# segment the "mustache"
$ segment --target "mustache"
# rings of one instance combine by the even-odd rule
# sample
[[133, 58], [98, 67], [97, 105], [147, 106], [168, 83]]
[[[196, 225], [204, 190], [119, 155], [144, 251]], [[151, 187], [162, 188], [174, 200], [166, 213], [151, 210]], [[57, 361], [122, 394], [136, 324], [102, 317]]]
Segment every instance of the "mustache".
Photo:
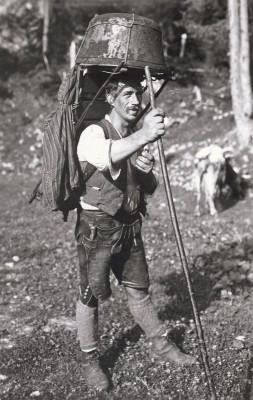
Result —
[[126, 108], [129, 110], [135, 111], [139, 111], [140, 107], [138, 106], [133, 106]]

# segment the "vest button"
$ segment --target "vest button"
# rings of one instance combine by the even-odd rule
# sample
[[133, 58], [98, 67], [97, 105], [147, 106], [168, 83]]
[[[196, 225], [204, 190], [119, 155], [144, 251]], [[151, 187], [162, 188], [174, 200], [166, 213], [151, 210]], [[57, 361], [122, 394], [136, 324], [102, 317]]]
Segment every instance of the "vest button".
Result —
[[117, 204], [120, 208], [122, 204], [120, 203]]
[[122, 198], [123, 198], [124, 194], [122, 193], [118, 196]]

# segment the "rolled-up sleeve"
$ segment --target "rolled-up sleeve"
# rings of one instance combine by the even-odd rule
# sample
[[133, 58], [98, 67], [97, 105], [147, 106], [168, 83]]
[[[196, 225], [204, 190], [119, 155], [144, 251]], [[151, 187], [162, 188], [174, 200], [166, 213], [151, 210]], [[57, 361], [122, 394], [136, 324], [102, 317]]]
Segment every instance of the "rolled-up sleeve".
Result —
[[80, 137], [79, 142], [77, 148], [77, 153], [79, 161], [87, 161], [91, 164], [95, 166], [99, 171], [104, 171], [109, 170], [113, 180], [116, 180], [120, 174], [121, 169], [112, 165], [111, 156], [111, 150], [112, 140], [105, 138], [103, 129], [97, 125], [91, 125], [83, 131]]

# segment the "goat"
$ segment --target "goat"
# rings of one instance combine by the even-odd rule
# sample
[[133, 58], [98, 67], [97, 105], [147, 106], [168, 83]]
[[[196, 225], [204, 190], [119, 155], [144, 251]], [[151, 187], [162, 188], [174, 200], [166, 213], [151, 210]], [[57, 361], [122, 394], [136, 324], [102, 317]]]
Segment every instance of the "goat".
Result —
[[211, 145], [201, 149], [196, 153], [194, 161], [194, 184], [196, 192], [196, 205], [194, 214], [199, 217], [200, 213], [200, 206], [201, 192], [204, 191], [205, 199], [209, 207], [210, 215], [217, 215], [217, 210], [213, 201], [217, 198], [226, 195], [227, 198], [232, 197], [236, 200], [242, 200], [245, 196], [247, 185], [247, 180], [239, 173], [235, 169], [232, 165], [232, 154], [230, 149], [223, 149], [217, 145]]

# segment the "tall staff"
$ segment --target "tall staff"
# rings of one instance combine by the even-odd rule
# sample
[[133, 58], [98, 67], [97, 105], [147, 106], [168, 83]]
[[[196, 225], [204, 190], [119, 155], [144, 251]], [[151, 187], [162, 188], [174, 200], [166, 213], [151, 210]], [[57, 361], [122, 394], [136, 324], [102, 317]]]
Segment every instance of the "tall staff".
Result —
[[[162, 140], [160, 137], [157, 141], [158, 149], [162, 172], [166, 195], [168, 205], [172, 222], [174, 232], [178, 249], [181, 262], [186, 280], [192, 306], [197, 336], [202, 358], [206, 378], [211, 396], [211, 400], [215, 400], [217, 399], [209, 365], [208, 356], [202, 327], [198, 309], [193, 290], [191, 280], [188, 264], [180, 231], [177, 218], [171, 189], [166, 164], [164, 150]], [[148, 65], [145, 68], [145, 73], [149, 92], [151, 108], [154, 109], [155, 107], [155, 98], [151, 76], [150, 71]]]

